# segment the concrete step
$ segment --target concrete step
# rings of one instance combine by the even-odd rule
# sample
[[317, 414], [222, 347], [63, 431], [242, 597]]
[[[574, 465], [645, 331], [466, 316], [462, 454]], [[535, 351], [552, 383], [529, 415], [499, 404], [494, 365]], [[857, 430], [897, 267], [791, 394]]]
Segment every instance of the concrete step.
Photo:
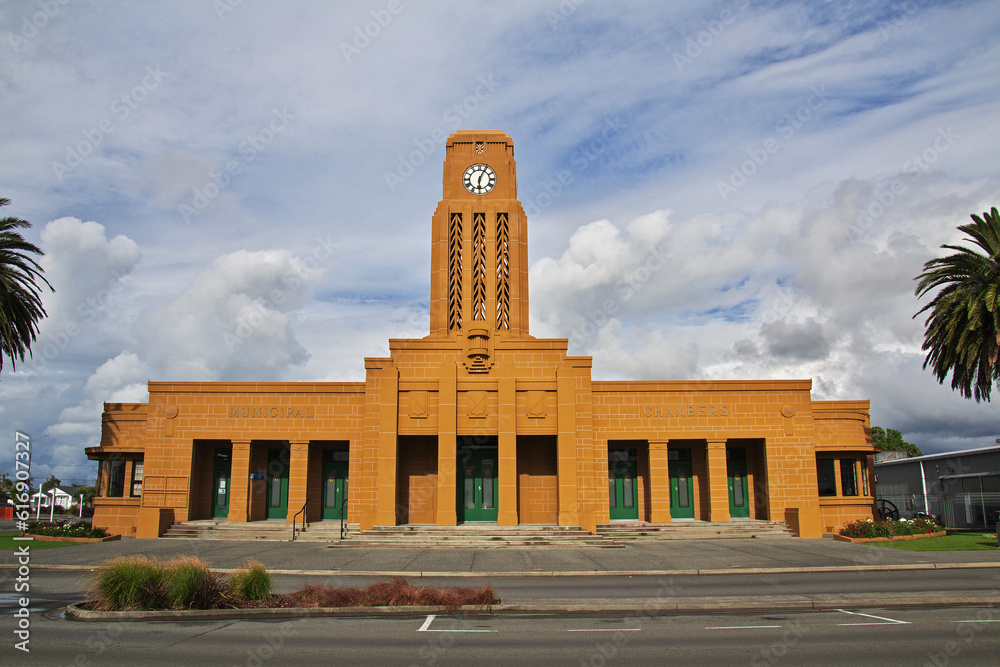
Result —
[[[290, 541], [292, 536], [292, 525], [283, 521], [265, 521], [242, 523], [230, 522], [219, 520], [195, 520], [197, 521], [174, 522], [161, 537], [171, 539], [199, 539], [253, 541]], [[296, 527], [296, 541], [327, 541], [340, 540], [341, 532], [340, 521], [335, 522], [314, 522], [303, 529]], [[348, 531], [355, 534], [359, 532], [359, 524], [347, 524]]]
[[784, 522], [751, 520], [739, 521], [727, 522], [680, 521], [660, 524], [637, 522], [601, 524], [597, 526], [597, 534], [605, 538], [624, 541], [636, 540], [703, 539], [777, 538], [788, 538], [795, 537], [794, 533]]
[[410, 525], [373, 528], [342, 543], [352, 546], [406, 548], [487, 548], [520, 547], [614, 547], [620, 546], [612, 540], [603, 539], [577, 527], [545, 526], [519, 526], [511, 527], [491, 525], [464, 524], [459, 526]]

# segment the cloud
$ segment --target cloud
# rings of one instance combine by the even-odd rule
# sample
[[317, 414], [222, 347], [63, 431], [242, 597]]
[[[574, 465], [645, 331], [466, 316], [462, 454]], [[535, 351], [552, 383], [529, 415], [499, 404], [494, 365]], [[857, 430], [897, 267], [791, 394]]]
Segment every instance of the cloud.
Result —
[[197, 381], [278, 379], [290, 367], [305, 364], [310, 356], [297, 340], [292, 313], [306, 304], [324, 272], [323, 268], [308, 264], [287, 250], [252, 251], [240, 250], [218, 258], [176, 300], [141, 315], [134, 331], [138, 346], [160, 379]]

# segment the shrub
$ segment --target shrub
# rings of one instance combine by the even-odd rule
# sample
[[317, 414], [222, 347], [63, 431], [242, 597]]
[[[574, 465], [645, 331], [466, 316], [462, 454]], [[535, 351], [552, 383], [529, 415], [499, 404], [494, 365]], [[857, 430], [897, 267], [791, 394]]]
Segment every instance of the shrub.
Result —
[[231, 574], [228, 583], [228, 589], [234, 595], [245, 600], [260, 600], [270, 598], [272, 585], [270, 574], [260, 562], [253, 560], [249, 560], [244, 563], [243, 568]]
[[151, 610], [168, 608], [169, 597], [164, 568], [160, 563], [148, 559], [144, 556], [124, 556], [107, 561], [99, 567], [87, 596], [91, 608], [105, 610]]
[[210, 571], [207, 564], [194, 556], [185, 556], [170, 562], [166, 567], [167, 588], [171, 607], [182, 609], [214, 609], [227, 605], [226, 587], [220, 575]]
[[414, 586], [403, 578], [398, 577], [387, 581], [374, 583], [362, 590], [351, 588], [346, 589], [314, 584], [309, 585], [297, 592], [286, 596], [287, 602], [293, 606], [324, 607], [397, 606], [445, 606], [450, 612], [463, 605], [489, 606], [500, 602], [491, 586], [485, 586], [481, 588], [455, 587], [436, 589]]

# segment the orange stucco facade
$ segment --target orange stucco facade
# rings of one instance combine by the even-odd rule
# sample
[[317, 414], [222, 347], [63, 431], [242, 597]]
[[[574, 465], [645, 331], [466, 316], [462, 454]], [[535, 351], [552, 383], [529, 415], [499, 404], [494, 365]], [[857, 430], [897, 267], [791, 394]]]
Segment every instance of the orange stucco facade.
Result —
[[513, 141], [501, 131], [460, 131], [447, 140], [442, 199], [433, 216], [430, 333], [422, 339], [390, 339], [389, 356], [365, 359], [366, 381], [307, 383], [150, 382], [148, 404], [105, 404], [101, 444], [86, 451], [101, 464], [94, 523], [126, 535], [157, 537], [174, 521], [214, 518], [231, 522], [347, 519], [364, 530], [384, 525], [481, 523], [577, 525], [589, 530], [614, 521], [730, 521], [753, 518], [786, 521], [801, 537], [818, 537], [850, 520], [873, 515], [869, 406], [867, 401], [812, 401], [809, 380], [717, 381], [594, 381], [590, 357], [568, 356], [566, 339], [536, 339], [528, 333], [527, 220], [517, 196]]

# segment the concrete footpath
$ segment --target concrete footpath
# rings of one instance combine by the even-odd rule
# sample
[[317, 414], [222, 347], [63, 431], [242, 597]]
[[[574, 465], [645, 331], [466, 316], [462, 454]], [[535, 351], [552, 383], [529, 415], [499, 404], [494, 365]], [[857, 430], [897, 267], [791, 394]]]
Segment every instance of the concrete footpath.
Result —
[[[1000, 569], [1000, 550], [953, 552], [914, 552], [832, 540], [756, 539], [681, 540], [627, 543], [623, 548], [577, 547], [498, 548], [494, 549], [352, 547], [349, 540], [333, 543], [202, 540], [143, 540], [127, 538], [117, 541], [31, 551], [31, 572], [50, 570], [87, 571], [111, 557], [139, 554], [165, 561], [180, 555], [194, 555], [221, 572], [238, 568], [250, 558], [262, 562], [273, 574], [318, 576], [376, 576], [437, 577], [490, 580], [501, 589], [505, 577], [682, 576], [733, 575], [732, 596], [705, 598], [686, 596], [682, 599], [657, 595], [652, 582], [646, 598], [593, 599], [537, 601], [529, 605], [498, 605], [493, 612], [542, 613], [624, 613], [641, 608], [655, 614], [703, 611], [824, 609], [844, 607], [883, 608], [898, 606], [1000, 605], [1000, 592], [996, 583]], [[985, 568], [983, 591], [934, 591], [871, 595], [788, 595], [740, 596], [740, 575], [907, 570], [920, 570]], [[0, 568], [16, 567], [13, 551], [0, 552]], [[180, 617], [192, 619], [217, 617], [205, 612], [182, 612]], [[288, 610], [252, 614], [302, 615]], [[358, 615], [359, 609], [328, 613]], [[416, 609], [399, 608], [396, 613], [418, 613]], [[381, 616], [385, 610], [369, 610]]]

